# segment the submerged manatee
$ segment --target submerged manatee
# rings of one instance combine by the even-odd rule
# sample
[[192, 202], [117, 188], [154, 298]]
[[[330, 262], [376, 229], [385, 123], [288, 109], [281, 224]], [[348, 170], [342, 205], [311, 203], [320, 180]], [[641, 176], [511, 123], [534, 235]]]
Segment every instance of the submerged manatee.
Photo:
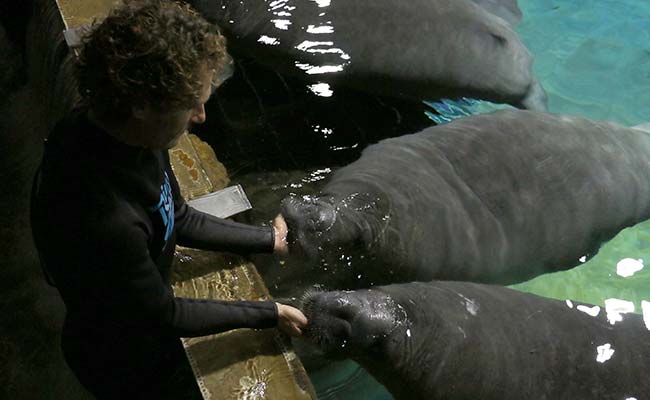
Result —
[[[190, 4], [221, 27], [234, 54], [247, 56], [280, 72], [300, 77], [314, 83], [340, 84], [381, 95], [419, 100], [468, 97], [512, 104], [517, 107], [538, 110], [546, 110], [546, 95], [532, 72], [533, 58], [508, 23], [470, 0], [415, 0], [403, 1], [381, 0], [364, 1], [294, 0], [190, 0]], [[510, 19], [502, 10], [512, 10], [512, 1], [498, 1], [476, 0], [480, 4], [485, 3], [487, 8]]]
[[650, 382], [646, 377], [647, 366], [650, 361], [650, 334], [641, 316], [635, 314], [615, 315], [587, 305], [548, 299], [502, 287], [460, 282], [430, 282], [401, 284], [351, 292], [317, 292], [306, 296], [302, 307], [309, 321], [308, 334], [329, 357], [354, 359], [389, 390], [396, 399], [446, 399], [517, 400], [527, 398], [543, 400], [642, 399], [650, 397]]
[[596, 122], [581, 118], [512, 110], [463, 118], [448, 124], [427, 128], [419, 133], [381, 141], [365, 149], [360, 159], [334, 172], [319, 194], [314, 196], [291, 196], [283, 200], [282, 213], [287, 221], [294, 254], [305, 253], [318, 261], [322, 259], [331, 265], [340, 258], [351, 266], [340, 269], [349, 273], [348, 282], [359, 275], [375, 284], [437, 279], [505, 283], [522, 281], [545, 272], [571, 268], [595, 253], [601, 244], [626, 227], [650, 218], [650, 135], [646, 132], [606, 122]]

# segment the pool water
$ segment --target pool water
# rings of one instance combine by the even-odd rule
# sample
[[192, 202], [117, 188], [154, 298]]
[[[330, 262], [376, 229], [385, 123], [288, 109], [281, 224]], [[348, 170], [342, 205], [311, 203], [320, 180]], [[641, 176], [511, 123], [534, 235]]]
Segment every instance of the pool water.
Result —
[[[650, 18], [650, 2], [633, 0], [587, 0], [579, 2], [567, 1], [529, 1], [519, 1], [524, 17], [518, 30], [524, 42], [535, 56], [535, 70], [549, 96], [550, 112], [585, 116], [597, 120], [609, 120], [630, 126], [650, 122]], [[641, 299], [650, 299], [650, 272], [644, 269], [627, 278], [617, 274], [617, 264], [623, 259], [644, 260], [650, 257], [650, 223], [646, 222], [625, 230], [601, 248], [596, 256], [573, 270], [545, 275], [513, 287], [517, 289], [560, 299], [570, 298], [601, 305], [609, 298], [618, 298], [633, 301], [639, 313]]]
[[[526, 45], [535, 56], [535, 72], [548, 93], [550, 112], [579, 115], [598, 120], [610, 120], [629, 126], [650, 122], [650, 2], [643, 0], [520, 0], [519, 4], [524, 16], [517, 29]], [[604, 307], [606, 299], [618, 299], [633, 302], [635, 313], [643, 313], [642, 302], [650, 300], [650, 267], [644, 269], [644, 262], [650, 263], [650, 221], [626, 229], [602, 247], [596, 256], [571, 270], [544, 275], [512, 287], [519, 290], [559, 299], [572, 299]], [[324, 370], [311, 374], [320, 399], [338, 399], [383, 400], [393, 398], [384, 389], [352, 362], [339, 362]], [[452, 106], [447, 115], [439, 104], [432, 105], [439, 113], [453, 117], [495, 109], [494, 104], [463, 102]], [[632, 270], [625, 272], [625, 266], [632, 266]], [[645, 304], [650, 314], [650, 303]]]
[[[630, 126], [650, 122], [650, 0], [519, 0], [523, 18], [516, 29], [535, 58], [534, 71], [549, 95], [550, 112], [582, 116], [597, 120], [609, 120]], [[602, 247], [597, 255], [571, 270], [545, 275], [511, 287], [519, 290], [559, 299], [571, 299], [604, 307], [607, 299], [616, 299], [631, 302], [635, 313], [642, 313], [644, 301], [650, 314], [650, 267], [644, 268], [644, 261], [650, 262], [650, 220], [625, 230]], [[319, 184], [326, 181], [330, 168], [313, 169], [310, 173], [298, 168], [290, 171], [265, 172], [237, 177], [236, 181], [244, 186], [255, 207], [252, 212], [252, 222], [268, 221], [274, 217], [279, 202], [289, 191], [299, 195], [316, 192]], [[310, 373], [320, 400], [387, 400], [393, 397], [380, 385], [352, 361], [340, 361]], [[438, 100], [424, 102], [426, 115], [436, 123], [446, 123], [456, 118], [507, 107], [468, 99], [458, 101]], [[281, 285], [284, 278], [266, 281], [272, 292]]]

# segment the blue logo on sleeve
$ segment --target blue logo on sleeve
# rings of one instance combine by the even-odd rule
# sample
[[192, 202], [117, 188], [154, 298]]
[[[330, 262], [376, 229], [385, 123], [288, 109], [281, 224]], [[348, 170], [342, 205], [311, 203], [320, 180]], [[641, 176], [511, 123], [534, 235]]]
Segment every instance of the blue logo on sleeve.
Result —
[[173, 231], [174, 225], [174, 206], [173, 197], [170, 184], [170, 181], [166, 171], [164, 173], [164, 181], [161, 187], [161, 194], [159, 202], [152, 208], [153, 213], [157, 211], [160, 213], [165, 229], [164, 241], [166, 242], [170, 237]]

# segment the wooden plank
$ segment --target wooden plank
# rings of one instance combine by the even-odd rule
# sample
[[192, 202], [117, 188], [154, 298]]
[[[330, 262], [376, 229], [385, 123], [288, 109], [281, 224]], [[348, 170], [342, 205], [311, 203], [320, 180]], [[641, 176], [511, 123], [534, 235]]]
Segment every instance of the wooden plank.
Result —
[[96, 19], [101, 19], [105, 17], [112, 8], [120, 4], [121, 0], [56, 0], [57, 5], [63, 18], [66, 29], [70, 29], [79, 27], [83, 25], [89, 25]]
[[[275, 329], [261, 330], [240, 329], [220, 334], [182, 340], [203, 395], [205, 399], [260, 399], [305, 400], [316, 399], [315, 391], [301, 363], [291, 348], [289, 341]], [[267, 300], [272, 298], [253, 264], [240, 257], [179, 247], [175, 259], [173, 285], [175, 294], [182, 297], [205, 298], [228, 300]], [[224, 187], [228, 182], [225, 169], [217, 160], [209, 146], [193, 135], [185, 135], [169, 153], [173, 169], [185, 198], [190, 199]], [[195, 144], [201, 148], [197, 151]]]

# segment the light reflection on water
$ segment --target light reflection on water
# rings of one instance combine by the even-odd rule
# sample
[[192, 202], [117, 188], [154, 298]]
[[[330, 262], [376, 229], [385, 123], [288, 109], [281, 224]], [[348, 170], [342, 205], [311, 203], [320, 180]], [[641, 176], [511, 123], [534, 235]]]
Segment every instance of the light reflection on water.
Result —
[[444, 99], [437, 101], [423, 101], [427, 106], [431, 107], [432, 111], [425, 111], [425, 114], [434, 122], [439, 125], [451, 122], [455, 119], [476, 114], [478, 110], [479, 101], [471, 99], [464, 98], [454, 101], [455, 100]]
[[637, 272], [643, 269], [644, 266], [642, 258], [637, 260], [629, 258], [624, 258], [617, 263], [617, 271], [616, 271], [618, 275], [624, 277], [628, 277], [633, 276]]
[[617, 322], [623, 321], [623, 314], [632, 313], [635, 311], [634, 303], [624, 300], [612, 298], [605, 300], [605, 308], [607, 316], [608, 321], [613, 325]]

